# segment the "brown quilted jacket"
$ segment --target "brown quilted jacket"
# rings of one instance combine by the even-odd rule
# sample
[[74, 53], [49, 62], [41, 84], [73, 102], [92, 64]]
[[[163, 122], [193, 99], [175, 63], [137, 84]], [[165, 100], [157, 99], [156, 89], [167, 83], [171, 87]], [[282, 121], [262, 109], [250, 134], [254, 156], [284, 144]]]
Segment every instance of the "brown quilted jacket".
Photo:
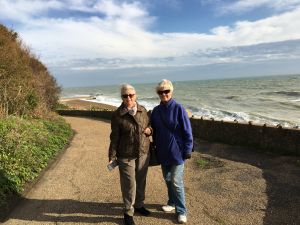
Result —
[[111, 121], [111, 128], [109, 154], [109, 160], [112, 160], [116, 158], [127, 158], [129, 159], [136, 158], [143, 154], [147, 154], [149, 150], [149, 143], [150, 145], [149, 137], [144, 134], [143, 132], [145, 128], [150, 126], [149, 116], [146, 109], [142, 105], [137, 104], [137, 112], [135, 116], [131, 116], [127, 111], [126, 107], [123, 104], [113, 113]]

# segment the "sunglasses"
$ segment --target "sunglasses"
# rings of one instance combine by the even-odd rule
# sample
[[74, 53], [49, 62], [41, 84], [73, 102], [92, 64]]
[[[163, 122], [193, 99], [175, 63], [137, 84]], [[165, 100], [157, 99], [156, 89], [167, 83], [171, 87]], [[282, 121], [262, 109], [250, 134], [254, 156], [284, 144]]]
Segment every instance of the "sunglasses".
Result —
[[170, 90], [165, 90], [161, 91], [156, 92], [160, 95], [165, 94], [169, 94], [170, 92]]
[[127, 99], [128, 97], [133, 98], [135, 94], [125, 94], [121, 95], [123, 97], [121, 98]]

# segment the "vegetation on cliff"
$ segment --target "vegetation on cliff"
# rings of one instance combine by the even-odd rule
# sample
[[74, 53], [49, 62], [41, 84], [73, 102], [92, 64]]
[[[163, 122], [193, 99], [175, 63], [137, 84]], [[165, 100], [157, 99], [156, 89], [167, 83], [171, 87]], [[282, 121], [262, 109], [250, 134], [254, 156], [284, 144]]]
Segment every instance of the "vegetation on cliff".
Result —
[[9, 30], [0, 24], [0, 104], [0, 116], [4, 117], [12, 114], [17, 115], [24, 115], [43, 116], [54, 108], [59, 98], [60, 88], [45, 66], [38, 60], [22, 42], [18, 37], [17, 33]]
[[57, 84], [54, 78], [43, 64], [38, 60], [22, 42], [19, 38], [17, 33], [8, 29], [0, 24], [0, 218], [9, 210], [9, 199], [22, 193], [26, 185], [37, 177], [43, 168], [45, 168], [49, 160], [55, 156], [68, 142], [72, 134], [70, 126], [60, 117], [53, 110], [57, 104], [60, 92], [60, 88]]

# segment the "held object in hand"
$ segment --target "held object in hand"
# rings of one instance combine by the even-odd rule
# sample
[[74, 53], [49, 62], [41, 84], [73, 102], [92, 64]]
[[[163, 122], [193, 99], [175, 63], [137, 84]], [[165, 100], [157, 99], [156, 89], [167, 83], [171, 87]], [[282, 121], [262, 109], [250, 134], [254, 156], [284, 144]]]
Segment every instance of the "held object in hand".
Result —
[[150, 144], [149, 151], [150, 157], [149, 162], [149, 166], [156, 166], [160, 165], [160, 163], [157, 156], [157, 150], [155, 145], [152, 141]]
[[111, 171], [117, 166], [118, 166], [118, 164], [117, 160], [113, 160], [110, 164], [107, 165], [108, 170]]

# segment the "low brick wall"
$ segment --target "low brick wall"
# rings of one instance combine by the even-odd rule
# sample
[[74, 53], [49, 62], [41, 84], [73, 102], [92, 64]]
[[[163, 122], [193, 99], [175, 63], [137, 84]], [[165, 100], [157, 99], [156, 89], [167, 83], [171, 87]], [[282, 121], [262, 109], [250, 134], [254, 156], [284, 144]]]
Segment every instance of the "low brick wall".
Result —
[[220, 142], [229, 144], [234, 145], [249, 146], [256, 147], [259, 149], [281, 154], [285, 154], [300, 155], [300, 129], [295, 129], [278, 127], [274, 127], [263, 125], [255, 125], [251, 124], [230, 122], [209, 120], [201, 119], [197, 119], [191, 118], [191, 122], [194, 136], [208, 141]]
[[[234, 145], [249, 146], [258, 148], [258, 149], [281, 154], [291, 154], [300, 156], [300, 130], [296, 129], [258, 125], [251, 124], [230, 122], [191, 118], [191, 121], [194, 137], [213, 142], [219, 142]], [[74, 116], [81, 116], [102, 118], [106, 119], [110, 119], [112, 115], [112, 111], [98, 111], [76, 110], [58, 110], [59, 115]]]
[[112, 115], [113, 111], [102, 111], [84, 110], [57, 110], [57, 113], [64, 116], [73, 116], [86, 117], [90, 117], [101, 118], [110, 120]]

